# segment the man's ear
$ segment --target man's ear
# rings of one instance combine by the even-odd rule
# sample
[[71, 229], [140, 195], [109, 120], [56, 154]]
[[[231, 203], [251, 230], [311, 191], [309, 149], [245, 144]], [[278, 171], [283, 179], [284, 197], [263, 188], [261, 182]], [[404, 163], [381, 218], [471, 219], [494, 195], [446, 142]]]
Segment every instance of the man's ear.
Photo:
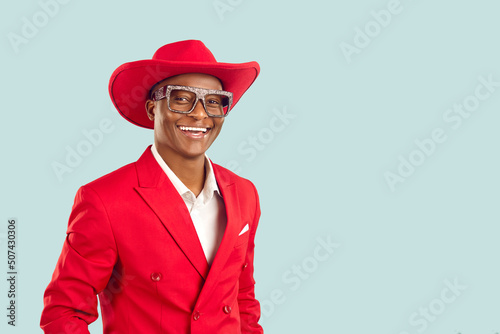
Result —
[[152, 121], [154, 121], [155, 113], [155, 101], [148, 99], [145, 104], [146, 111], [149, 119]]

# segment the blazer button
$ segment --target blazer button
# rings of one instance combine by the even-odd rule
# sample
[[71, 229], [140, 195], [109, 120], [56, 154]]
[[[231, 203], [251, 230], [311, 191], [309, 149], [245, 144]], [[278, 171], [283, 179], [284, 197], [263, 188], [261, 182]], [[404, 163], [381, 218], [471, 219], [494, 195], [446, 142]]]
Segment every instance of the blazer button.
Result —
[[195, 311], [193, 314], [193, 320], [197, 321], [197, 319], [198, 321], [200, 317], [200, 313], [199, 311]]
[[229, 305], [225, 305], [223, 308], [223, 312], [227, 314], [229, 314], [231, 311], [231, 307]]
[[161, 273], [155, 272], [150, 275], [151, 279], [151, 280], [156, 282], [160, 281], [162, 276]]
[[248, 263], [246, 263], [242, 266], [242, 270], [246, 269], [248, 267]]

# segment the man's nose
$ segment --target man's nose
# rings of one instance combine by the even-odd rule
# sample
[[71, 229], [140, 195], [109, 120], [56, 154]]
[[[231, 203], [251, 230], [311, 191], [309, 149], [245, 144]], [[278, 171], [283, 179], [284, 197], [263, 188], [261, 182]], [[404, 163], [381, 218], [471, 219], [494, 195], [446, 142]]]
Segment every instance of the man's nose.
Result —
[[203, 119], [209, 117], [204, 108], [203, 103], [201, 99], [199, 99], [196, 103], [196, 104], [192, 112], [188, 114], [188, 115], [193, 117], [197, 119]]

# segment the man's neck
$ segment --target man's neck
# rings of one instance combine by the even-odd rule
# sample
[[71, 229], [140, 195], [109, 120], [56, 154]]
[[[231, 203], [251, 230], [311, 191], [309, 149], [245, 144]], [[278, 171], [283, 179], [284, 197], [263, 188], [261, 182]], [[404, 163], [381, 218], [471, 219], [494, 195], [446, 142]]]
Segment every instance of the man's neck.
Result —
[[205, 168], [205, 155], [191, 159], [187, 159], [171, 153], [167, 154], [159, 151], [158, 152], [167, 165], [187, 188], [193, 192], [196, 197], [200, 194], [204, 186], [206, 173]]

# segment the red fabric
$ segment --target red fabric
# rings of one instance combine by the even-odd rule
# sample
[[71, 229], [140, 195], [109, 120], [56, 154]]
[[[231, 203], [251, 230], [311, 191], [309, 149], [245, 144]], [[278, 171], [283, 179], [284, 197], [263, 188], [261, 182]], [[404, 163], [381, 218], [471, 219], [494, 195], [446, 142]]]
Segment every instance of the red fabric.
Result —
[[[185, 204], [154, 158], [149, 147], [137, 162], [127, 165], [80, 188], [77, 194], [69, 221], [66, 240], [51, 281], [45, 292], [41, 326], [45, 333], [60, 334], [88, 333], [88, 325], [98, 318], [96, 294], [99, 294], [104, 333], [148, 333], [205, 333], [264, 333], [258, 323], [261, 307], [255, 298], [253, 273], [254, 239], [260, 214], [258, 195], [252, 183], [215, 164], [214, 172], [227, 209], [227, 228], [211, 268], [209, 268]], [[247, 223], [250, 230], [238, 236]]]

